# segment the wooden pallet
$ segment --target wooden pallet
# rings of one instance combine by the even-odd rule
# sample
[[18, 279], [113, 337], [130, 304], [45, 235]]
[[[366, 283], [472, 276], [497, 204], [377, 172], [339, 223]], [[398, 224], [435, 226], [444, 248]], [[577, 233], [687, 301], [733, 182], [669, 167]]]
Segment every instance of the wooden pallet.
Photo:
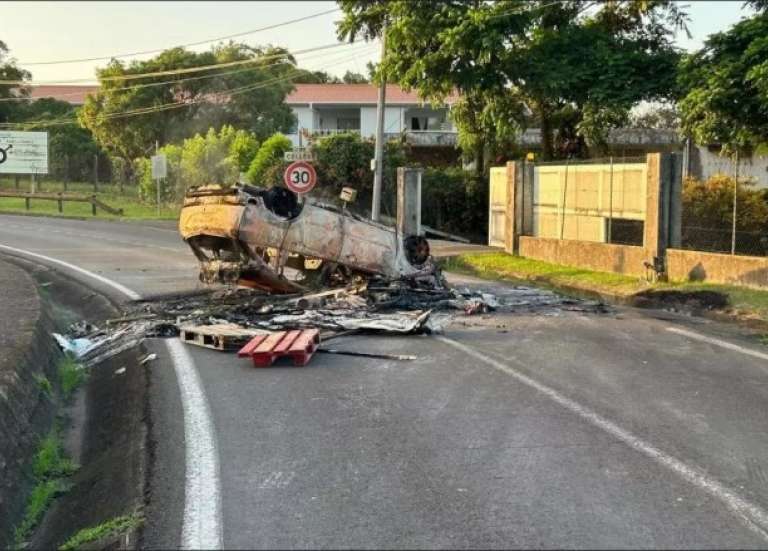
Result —
[[267, 335], [260, 335], [255, 337], [238, 352], [239, 357], [250, 357], [256, 367], [267, 367], [273, 364], [280, 357], [291, 357], [295, 366], [303, 366], [307, 364], [319, 346], [320, 340], [319, 329], [305, 329], [303, 330], [280, 331]]
[[182, 326], [180, 329], [180, 338], [183, 342], [217, 350], [234, 350], [240, 348], [251, 339], [259, 335], [267, 335], [269, 332], [257, 329], [247, 329], [234, 324], [215, 324], [213, 325]]

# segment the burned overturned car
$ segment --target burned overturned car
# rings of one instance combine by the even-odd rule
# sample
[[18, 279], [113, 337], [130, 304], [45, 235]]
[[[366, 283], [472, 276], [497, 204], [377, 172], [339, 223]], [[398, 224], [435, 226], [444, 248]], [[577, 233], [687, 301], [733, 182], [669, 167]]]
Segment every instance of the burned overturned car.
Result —
[[189, 244], [201, 264], [200, 279], [206, 283], [233, 283], [265, 290], [272, 293], [293, 293], [316, 287], [347, 283], [355, 278], [380, 277], [391, 280], [406, 280], [434, 285], [439, 276], [429, 253], [429, 245], [424, 237], [415, 235], [400, 235], [397, 229], [359, 217], [342, 208], [324, 204], [309, 198], [300, 198], [286, 188], [276, 188], [205, 186], [191, 189], [186, 195], [180, 218], [179, 227], [183, 239]]

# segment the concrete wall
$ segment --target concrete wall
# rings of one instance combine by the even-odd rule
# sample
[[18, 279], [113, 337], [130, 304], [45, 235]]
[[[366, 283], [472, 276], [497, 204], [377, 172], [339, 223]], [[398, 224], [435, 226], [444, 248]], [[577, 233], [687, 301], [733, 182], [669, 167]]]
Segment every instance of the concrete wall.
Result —
[[676, 281], [704, 281], [714, 283], [734, 284], [755, 287], [768, 287], [768, 258], [732, 255], [675, 249], [667, 249], [667, 264], [669, 279]]
[[[377, 121], [377, 111], [376, 106], [364, 106], [360, 108], [360, 129], [362, 137], [375, 137]], [[385, 107], [385, 133], [398, 133], [402, 131], [404, 127], [403, 107]]]
[[646, 184], [647, 176], [645, 163], [614, 164], [544, 165], [535, 167], [533, 189], [533, 236], [542, 237], [601, 242], [607, 242], [607, 219], [612, 218], [644, 220], [646, 209]]
[[611, 272], [641, 277], [648, 275], [644, 265], [645, 261], [652, 262], [652, 258], [643, 247], [630, 246], [581, 241], [564, 240], [523, 236], [519, 237], [519, 254], [524, 257], [605, 272]]

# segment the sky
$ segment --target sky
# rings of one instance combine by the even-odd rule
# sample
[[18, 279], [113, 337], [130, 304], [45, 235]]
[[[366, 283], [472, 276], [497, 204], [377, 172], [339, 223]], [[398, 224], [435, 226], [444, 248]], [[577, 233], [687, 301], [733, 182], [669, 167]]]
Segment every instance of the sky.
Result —
[[[34, 62], [89, 58], [171, 47], [246, 31], [334, 9], [337, 5], [331, 1], [295, 2], [282, 1], [266, 2], [11, 2], [2, 2], [0, 21], [0, 40], [4, 41], [20, 66], [32, 72], [33, 80], [76, 83], [95, 82], [95, 68], [105, 64], [107, 60], [50, 65], [30, 65]], [[294, 51], [332, 44], [337, 41], [334, 22], [341, 16], [339, 11], [282, 27], [247, 35], [237, 39], [253, 45], [274, 44]], [[693, 1], [680, 1], [690, 15], [691, 40], [681, 33], [677, 41], [680, 47], [690, 51], [699, 47], [708, 34], [724, 30], [749, 13], [742, 8], [743, 1]], [[379, 46], [375, 43], [362, 43], [298, 55], [299, 66], [309, 69], [321, 69], [340, 76], [347, 70], [366, 74], [366, 63], [379, 57]], [[189, 48], [198, 51], [207, 50], [210, 44]], [[150, 54], [126, 59], [147, 59]]]

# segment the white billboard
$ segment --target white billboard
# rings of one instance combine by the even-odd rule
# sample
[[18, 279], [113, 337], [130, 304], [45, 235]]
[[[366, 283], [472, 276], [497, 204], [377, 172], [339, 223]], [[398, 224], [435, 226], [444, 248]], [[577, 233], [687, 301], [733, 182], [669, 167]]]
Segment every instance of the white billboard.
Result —
[[48, 174], [48, 132], [5, 131], [0, 130], [0, 173], [11, 174]]

